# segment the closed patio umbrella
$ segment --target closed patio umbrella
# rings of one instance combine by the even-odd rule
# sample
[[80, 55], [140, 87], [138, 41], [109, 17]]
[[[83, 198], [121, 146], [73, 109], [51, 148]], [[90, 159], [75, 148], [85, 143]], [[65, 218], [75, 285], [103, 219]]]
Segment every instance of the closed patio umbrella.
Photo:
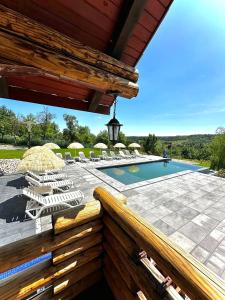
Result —
[[21, 161], [18, 166], [18, 171], [24, 171], [22, 172], [28, 171], [41, 172], [45, 172], [49, 170], [54, 170], [61, 169], [65, 166], [65, 162], [54, 154], [52, 150], [47, 149], [43, 150], [45, 151], [40, 151], [37, 153], [31, 154], [27, 156], [22, 160]]
[[127, 146], [130, 148], [141, 148], [141, 146], [137, 143], [132, 143]]
[[23, 157], [24, 158], [30, 155], [36, 153], [40, 153], [38, 152], [43, 151], [47, 149], [48, 148], [45, 148], [41, 146], [35, 146], [30, 148], [24, 152]]
[[53, 149], [60, 149], [60, 148], [57, 144], [53, 143], [47, 143], [42, 146], [52, 150]]
[[74, 142], [70, 144], [67, 148], [71, 149], [75, 149], [75, 157], [76, 155], [76, 150], [79, 149], [83, 149], [84, 147], [81, 143], [77, 142]]

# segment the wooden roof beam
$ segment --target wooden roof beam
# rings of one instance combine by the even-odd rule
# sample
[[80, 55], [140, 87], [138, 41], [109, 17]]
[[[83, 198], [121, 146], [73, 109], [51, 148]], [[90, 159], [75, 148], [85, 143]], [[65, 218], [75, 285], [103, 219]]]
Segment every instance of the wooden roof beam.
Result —
[[[48, 94], [44, 94], [36, 91], [28, 90], [11, 86], [9, 86], [8, 89], [8, 96], [3, 98], [9, 98], [15, 100], [28, 102], [46, 105], [61, 107], [70, 109], [74, 109], [83, 111], [87, 111], [88, 107], [88, 102], [86, 101], [80, 101], [75, 99], [62, 97], [57, 96]], [[104, 114], [109, 114], [110, 110], [111, 109], [107, 106], [99, 105], [98, 109], [94, 112]]]
[[73, 39], [37, 22], [36, 21], [7, 8], [0, 4], [0, 28], [6, 32], [12, 33], [18, 37], [25, 39], [35, 44], [50, 50], [56, 51], [68, 57], [76, 59], [86, 64], [89, 64], [105, 71], [134, 82], [136, 82], [138, 78], [138, 74], [133, 67], [129, 66], [122, 62], [117, 60], [110, 56], [95, 49], [93, 49], [84, 45], [80, 42]]
[[[124, 8], [120, 17], [120, 23], [119, 21], [116, 31], [115, 29], [114, 37], [108, 51], [108, 54], [115, 58], [120, 59], [120, 58], [129, 38], [132, 33], [132, 32], [142, 13], [147, 2], [147, 0], [126, 0], [125, 3]], [[89, 107], [89, 111], [90, 111], [94, 112], [97, 108], [101, 100], [102, 94], [99, 92], [95, 92], [90, 103]]]
[[0, 98], [8, 98], [8, 85], [7, 81], [5, 77], [1, 77], [0, 75]]
[[127, 98], [131, 98], [136, 96], [138, 92], [138, 85], [123, 78], [113, 75], [112, 74], [74, 59], [64, 56], [52, 50], [48, 50], [35, 44], [0, 30], [0, 53], [1, 57], [29, 66], [39, 68], [43, 71], [54, 74], [56, 76], [69, 79], [92, 88], [93, 89], [101, 91], [104, 93], [116, 93], [121, 96]]

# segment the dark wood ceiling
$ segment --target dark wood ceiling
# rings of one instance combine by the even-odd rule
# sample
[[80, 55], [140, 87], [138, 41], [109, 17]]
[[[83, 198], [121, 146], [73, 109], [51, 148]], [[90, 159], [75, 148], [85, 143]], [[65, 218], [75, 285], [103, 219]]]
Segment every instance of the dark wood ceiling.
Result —
[[[173, 0], [148, 0], [146, 1], [138, 0], [66, 0], [0, 0], [0, 4], [20, 13], [45, 25], [84, 44], [114, 57], [131, 66], [135, 66], [149, 43], [168, 10]], [[14, 99], [65, 107], [75, 109], [91, 111], [99, 113], [108, 114], [115, 98], [77, 83], [70, 83], [54, 78], [48, 78], [41, 76], [16, 76], [12, 73], [7, 79], [9, 87], [9, 96]]]

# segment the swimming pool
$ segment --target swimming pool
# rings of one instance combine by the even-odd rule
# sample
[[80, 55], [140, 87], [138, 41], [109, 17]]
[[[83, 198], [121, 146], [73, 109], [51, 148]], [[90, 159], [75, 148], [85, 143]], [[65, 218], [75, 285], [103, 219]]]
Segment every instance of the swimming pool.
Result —
[[149, 162], [134, 164], [120, 166], [108, 167], [102, 167], [97, 169], [102, 172], [116, 180], [126, 185], [130, 185], [131, 184], [164, 176], [180, 172], [189, 170], [194, 171], [199, 171], [202, 167], [195, 165], [187, 164], [174, 161], [159, 161], [155, 162]]

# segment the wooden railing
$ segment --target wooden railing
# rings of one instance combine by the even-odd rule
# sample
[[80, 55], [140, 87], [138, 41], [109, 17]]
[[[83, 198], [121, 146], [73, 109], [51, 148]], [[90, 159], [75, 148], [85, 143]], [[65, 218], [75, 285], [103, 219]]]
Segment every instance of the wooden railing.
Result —
[[[94, 191], [94, 197], [101, 202], [104, 210], [103, 216], [104, 230], [104, 241], [103, 246], [106, 253], [103, 266], [104, 274], [111, 288], [118, 299], [150, 299], [182, 299], [176, 291], [181, 289], [186, 295], [192, 299], [211, 300], [220, 300], [225, 299], [225, 282], [192, 257], [183, 251], [173, 243], [157, 229], [147, 223], [115, 198], [103, 188], [99, 187]], [[174, 283], [167, 288], [166, 282], [172, 281]], [[122, 298], [119, 297], [121, 293], [125, 293]], [[164, 280], [168, 275], [170, 279]], [[151, 263], [153, 259], [155, 263]]]
[[[0, 248], [0, 273], [47, 253], [53, 254], [50, 259], [0, 282], [0, 300], [11, 299], [21, 299], [33, 295], [35, 300], [50, 299], [56, 300], [63, 299], [72, 299], [77, 295], [101, 280], [104, 276], [116, 299], [144, 299], [157, 300], [161, 299], [182, 300], [185, 294], [192, 299], [211, 300], [225, 299], [225, 286], [224, 282], [191, 256], [187, 254], [177, 247], [157, 229], [151, 226], [133, 212], [127, 208], [125, 204], [114, 197], [104, 189], [99, 187], [94, 191], [94, 196], [97, 200], [90, 202], [85, 205], [53, 214], [52, 219], [53, 229], [43, 233]], [[37, 296], [35, 291], [43, 289]]]
[[50, 288], [43, 293], [33, 299], [71, 299], [84, 290], [98, 281], [102, 278], [101, 266], [102, 246], [102, 222], [100, 218], [102, 213], [101, 205], [99, 201], [93, 201], [81, 207], [60, 212], [53, 215], [53, 230], [16, 242], [0, 248], [0, 272], [4, 272], [21, 264], [27, 262], [44, 254], [51, 252], [53, 256], [49, 261], [22, 272], [2, 282], [0, 288], [0, 299], [22, 299], [33, 294], [36, 290], [50, 285]]

